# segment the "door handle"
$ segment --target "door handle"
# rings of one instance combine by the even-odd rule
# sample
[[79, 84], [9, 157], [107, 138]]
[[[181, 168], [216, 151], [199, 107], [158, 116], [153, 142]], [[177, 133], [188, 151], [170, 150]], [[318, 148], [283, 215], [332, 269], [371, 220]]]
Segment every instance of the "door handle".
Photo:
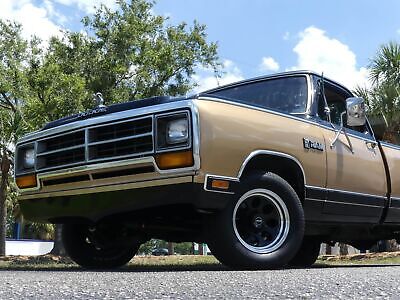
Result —
[[373, 141], [365, 141], [367, 148], [372, 149], [370, 150], [374, 150], [377, 145], [377, 142]]

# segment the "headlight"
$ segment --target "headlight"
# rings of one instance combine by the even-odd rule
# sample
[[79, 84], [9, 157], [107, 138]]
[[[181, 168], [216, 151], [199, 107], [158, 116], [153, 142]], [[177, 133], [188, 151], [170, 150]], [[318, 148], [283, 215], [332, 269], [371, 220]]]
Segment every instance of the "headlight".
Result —
[[156, 116], [157, 138], [157, 152], [160, 152], [172, 150], [184, 150], [190, 148], [191, 144], [191, 139], [190, 116], [186, 110], [181, 112], [177, 112], [162, 114]]
[[181, 119], [173, 120], [167, 123], [167, 127], [166, 138], [168, 144], [172, 144], [183, 143], [187, 141], [189, 136], [188, 131], [189, 133], [188, 126], [188, 120], [183, 118]]
[[33, 148], [29, 148], [25, 150], [24, 149], [23, 160], [23, 164], [24, 168], [29, 169], [33, 168], [35, 163], [35, 152]]
[[32, 144], [28, 144], [20, 146], [17, 146], [17, 150], [16, 154], [17, 158], [16, 165], [16, 175], [17, 175], [22, 172], [28, 171], [32, 171], [34, 169], [35, 163], [35, 148], [33, 142]]

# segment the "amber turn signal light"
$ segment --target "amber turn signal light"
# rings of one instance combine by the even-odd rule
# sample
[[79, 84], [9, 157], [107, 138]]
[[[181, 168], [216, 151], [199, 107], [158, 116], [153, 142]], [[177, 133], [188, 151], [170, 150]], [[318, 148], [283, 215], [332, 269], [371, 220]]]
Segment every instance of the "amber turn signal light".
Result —
[[184, 151], [186, 152], [181, 152], [165, 153], [156, 155], [156, 162], [159, 168], [162, 169], [172, 169], [186, 167], [193, 166], [194, 162], [193, 155], [192, 151]]
[[212, 188], [227, 190], [229, 189], [229, 181], [220, 180], [214, 179], [211, 184]]
[[37, 182], [36, 177], [35, 175], [24, 175], [26, 176], [17, 177], [16, 179], [16, 183], [18, 187], [18, 188], [23, 189], [28, 188], [32, 188], [37, 186]]

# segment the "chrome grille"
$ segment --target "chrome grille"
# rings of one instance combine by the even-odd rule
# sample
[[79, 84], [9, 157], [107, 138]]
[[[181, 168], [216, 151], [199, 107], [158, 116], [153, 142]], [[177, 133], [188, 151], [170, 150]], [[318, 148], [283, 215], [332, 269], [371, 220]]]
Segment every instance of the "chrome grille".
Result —
[[63, 167], [75, 166], [86, 163], [135, 157], [139, 157], [154, 153], [153, 130], [153, 117], [149, 116], [104, 124], [100, 124], [96, 126], [43, 139], [37, 142], [37, 153], [36, 168], [38, 171]]

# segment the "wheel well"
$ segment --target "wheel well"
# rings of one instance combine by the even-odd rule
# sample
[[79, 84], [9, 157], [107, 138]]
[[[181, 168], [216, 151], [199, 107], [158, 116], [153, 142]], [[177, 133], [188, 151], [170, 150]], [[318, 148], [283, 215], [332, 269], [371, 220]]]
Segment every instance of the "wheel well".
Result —
[[262, 154], [254, 157], [247, 163], [240, 177], [245, 177], [249, 175], [255, 171], [260, 171], [271, 172], [276, 174], [281, 177], [285, 180], [293, 187], [302, 203], [303, 203], [305, 196], [305, 179], [301, 168], [296, 161], [286, 157], [282, 157], [274, 155]]

